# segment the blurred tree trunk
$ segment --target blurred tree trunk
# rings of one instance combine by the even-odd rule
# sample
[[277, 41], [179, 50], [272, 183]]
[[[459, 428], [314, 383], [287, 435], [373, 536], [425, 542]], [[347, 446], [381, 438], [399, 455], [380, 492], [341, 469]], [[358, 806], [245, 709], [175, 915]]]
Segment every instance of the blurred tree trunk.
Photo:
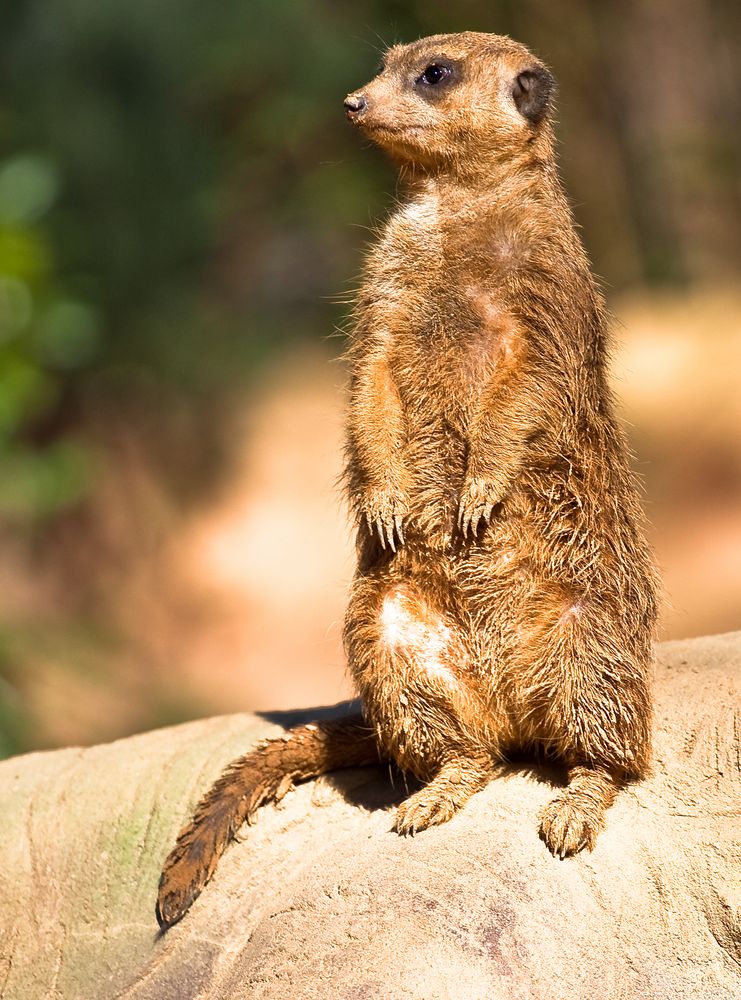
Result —
[[741, 72], [738, 56], [738, 5], [702, 0], [634, 0], [627, 6], [627, 17], [613, 4], [604, 5], [606, 37], [618, 40], [614, 48], [618, 102], [622, 92], [625, 106], [623, 141], [635, 188], [634, 212], [641, 212], [644, 248], [644, 275], [648, 280], [666, 278], [692, 281], [736, 277], [741, 250], [741, 203], [739, 199]]
[[563, 173], [598, 270], [609, 276], [614, 285], [736, 279], [741, 251], [741, 8], [727, 0], [627, 0], [572, 0], [556, 6], [541, 0], [527, 0], [512, 11], [512, 30], [551, 62], [567, 99], [559, 107]]

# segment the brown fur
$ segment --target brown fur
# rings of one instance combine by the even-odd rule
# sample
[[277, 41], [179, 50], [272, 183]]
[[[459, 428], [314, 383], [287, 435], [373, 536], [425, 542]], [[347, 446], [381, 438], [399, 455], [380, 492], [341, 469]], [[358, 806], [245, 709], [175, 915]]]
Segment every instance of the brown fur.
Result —
[[[348, 662], [380, 753], [426, 783], [399, 807], [395, 828], [405, 834], [445, 821], [494, 775], [500, 761], [516, 750], [550, 753], [568, 768], [569, 784], [540, 816], [540, 833], [551, 852], [562, 857], [592, 846], [622, 780], [644, 775], [651, 752], [651, 639], [656, 616], [656, 578], [640, 526], [641, 512], [625, 440], [615, 418], [607, 378], [604, 310], [557, 175], [550, 112], [551, 74], [522, 46], [502, 36], [465, 33], [431, 38], [389, 50], [381, 75], [345, 103], [351, 120], [396, 160], [408, 191], [369, 254], [350, 350], [351, 390], [347, 453], [347, 492], [358, 523], [358, 569], [344, 627]], [[165, 925], [179, 918], [210, 875], [221, 850], [246, 815], [297, 779], [318, 773], [317, 756], [304, 768], [300, 736], [290, 733], [235, 764], [208, 795], [165, 865], [158, 914]], [[371, 740], [356, 727], [358, 747], [326, 755], [326, 767], [371, 758]], [[450, 70], [440, 83], [421, 78], [430, 65]], [[257, 762], [275, 746], [275, 760], [261, 773]]]

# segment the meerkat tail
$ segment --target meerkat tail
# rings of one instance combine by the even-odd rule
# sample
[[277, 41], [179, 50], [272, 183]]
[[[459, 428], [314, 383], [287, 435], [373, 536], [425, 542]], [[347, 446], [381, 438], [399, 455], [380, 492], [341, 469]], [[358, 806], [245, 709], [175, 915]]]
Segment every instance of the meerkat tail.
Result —
[[180, 831], [175, 845], [165, 862], [159, 885], [156, 915], [160, 926], [164, 931], [182, 918], [212, 875], [223, 852], [241, 825], [251, 821], [257, 809], [265, 803], [278, 801], [297, 783], [340, 768], [377, 763], [381, 756], [372, 730], [359, 714], [340, 719], [304, 725], [289, 730], [282, 736], [265, 741], [248, 754], [232, 762], [198, 804], [191, 822]]

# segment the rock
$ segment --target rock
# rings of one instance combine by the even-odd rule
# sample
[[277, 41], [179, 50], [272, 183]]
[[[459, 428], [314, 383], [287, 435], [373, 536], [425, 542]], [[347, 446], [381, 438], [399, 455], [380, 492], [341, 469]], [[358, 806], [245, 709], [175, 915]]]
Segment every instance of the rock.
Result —
[[153, 910], [161, 863], [199, 796], [228, 761], [280, 727], [250, 715], [208, 719], [100, 746], [18, 757], [0, 764], [0, 899], [0, 995], [6, 999], [120, 1000], [405, 998], [467, 1000], [558, 1000], [562, 998], [729, 1000], [741, 997], [741, 779], [741, 633], [658, 646], [656, 761], [654, 777], [621, 793], [594, 852], [561, 862], [550, 857], [537, 835], [537, 814], [560, 777], [530, 766], [515, 766], [476, 796], [451, 823], [405, 840], [390, 832], [393, 804], [405, 794], [384, 769], [352, 770], [300, 787], [278, 807], [268, 807], [224, 857], [215, 876], [183, 921], [160, 936]]

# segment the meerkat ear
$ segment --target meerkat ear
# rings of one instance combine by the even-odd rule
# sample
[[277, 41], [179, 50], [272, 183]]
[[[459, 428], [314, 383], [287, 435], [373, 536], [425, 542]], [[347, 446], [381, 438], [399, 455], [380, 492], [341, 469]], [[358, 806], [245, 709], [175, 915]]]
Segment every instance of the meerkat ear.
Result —
[[538, 124], [545, 116], [549, 110], [551, 100], [555, 87], [555, 80], [549, 71], [541, 66], [535, 66], [519, 73], [515, 78], [512, 93], [515, 104], [519, 112], [532, 124]]

